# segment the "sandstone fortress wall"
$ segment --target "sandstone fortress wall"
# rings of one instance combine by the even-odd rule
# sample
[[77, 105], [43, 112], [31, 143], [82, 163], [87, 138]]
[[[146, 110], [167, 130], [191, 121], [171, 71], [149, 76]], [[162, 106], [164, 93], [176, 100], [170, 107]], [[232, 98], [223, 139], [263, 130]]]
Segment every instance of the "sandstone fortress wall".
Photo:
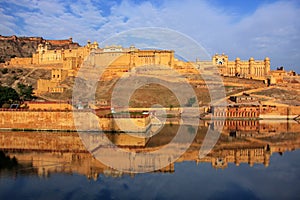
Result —
[[71, 37], [69, 40], [45, 40], [40, 38], [35, 40], [40, 41], [35, 53], [29, 58], [22, 58], [16, 57], [6, 62], [6, 66], [16, 66], [34, 68], [38, 68], [51, 69], [51, 80], [38, 80], [36, 94], [49, 93], [61, 93], [65, 89], [59, 85], [67, 76], [76, 76], [79, 69], [84, 62], [87, 56], [91, 53], [100, 54], [103, 59], [116, 58], [109, 65], [107, 69], [102, 76], [102, 80], [110, 80], [121, 76], [125, 73], [135, 69], [136, 67], [143, 66], [160, 65], [169, 67], [176, 70], [180, 73], [198, 73], [197, 69], [201, 68], [209, 71], [212, 65], [217, 66], [221, 75], [228, 76], [235, 76], [252, 79], [265, 80], [270, 73], [270, 59], [266, 58], [263, 60], [255, 60], [251, 58], [247, 61], [243, 61], [237, 58], [233, 61], [229, 60], [227, 55], [223, 54], [215, 54], [210, 61], [201, 60], [189, 61], [188, 62], [177, 59], [173, 50], [161, 50], [153, 49], [147, 50], [139, 49], [134, 46], [126, 48], [116, 45], [99, 48], [98, 43], [88, 41], [84, 47], [79, 47], [74, 44]]
[[[113, 117], [105, 116], [98, 116], [91, 112], [87, 111], [75, 111], [76, 115], [70, 110], [13, 110], [7, 109], [9, 110], [2, 109], [0, 112], [0, 129], [15, 130], [54, 130], [60, 131], [64, 130], [73, 131], [81, 130], [88, 131], [94, 131], [99, 130], [99, 126], [103, 131], [112, 132], [120, 132], [121, 130], [117, 123], [121, 124], [124, 131], [140, 133], [145, 132], [150, 128], [150, 116], [148, 115], [136, 117], [132, 116], [130, 118], [123, 116], [117, 116]], [[74, 120], [78, 119], [76, 124]], [[130, 119], [132, 123], [128, 123]]]

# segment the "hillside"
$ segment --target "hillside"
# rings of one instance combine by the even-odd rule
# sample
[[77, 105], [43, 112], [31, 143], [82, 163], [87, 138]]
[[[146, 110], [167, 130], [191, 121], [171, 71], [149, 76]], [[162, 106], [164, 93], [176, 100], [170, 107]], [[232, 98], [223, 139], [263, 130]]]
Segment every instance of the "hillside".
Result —
[[14, 35], [12, 36], [4, 36], [0, 35], [0, 63], [4, 63], [4, 62], [9, 60], [14, 57], [31, 57], [34, 52], [36, 52], [36, 50], [39, 44], [44, 44], [48, 42], [50, 45], [52, 50], [53, 49], [61, 49], [76, 48], [80, 46], [78, 43], [74, 43], [71, 38], [63, 40], [47, 40], [41, 37], [18, 37]]
[[51, 72], [50, 70], [42, 69], [38, 69], [20, 68], [2, 68], [4, 69], [0, 69], [0, 85], [3, 86], [11, 87], [15, 89], [18, 83], [20, 83], [33, 86], [33, 88], [37, 88], [37, 80], [40, 78], [46, 79], [50, 79]]

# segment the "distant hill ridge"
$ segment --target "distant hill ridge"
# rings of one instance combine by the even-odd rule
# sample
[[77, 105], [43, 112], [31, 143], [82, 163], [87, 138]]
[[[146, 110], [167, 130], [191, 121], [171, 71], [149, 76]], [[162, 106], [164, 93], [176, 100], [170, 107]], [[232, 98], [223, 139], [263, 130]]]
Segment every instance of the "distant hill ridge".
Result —
[[49, 43], [51, 49], [63, 49], [76, 48], [80, 47], [80, 45], [72, 40], [72, 38], [59, 40], [49, 40], [45, 39], [42, 37], [18, 37], [14, 35], [10, 36], [4, 36], [0, 35], [0, 64], [2, 61], [2, 63], [9, 60], [14, 57], [31, 57], [33, 53], [35, 53], [37, 48], [39, 44], [44, 44]]

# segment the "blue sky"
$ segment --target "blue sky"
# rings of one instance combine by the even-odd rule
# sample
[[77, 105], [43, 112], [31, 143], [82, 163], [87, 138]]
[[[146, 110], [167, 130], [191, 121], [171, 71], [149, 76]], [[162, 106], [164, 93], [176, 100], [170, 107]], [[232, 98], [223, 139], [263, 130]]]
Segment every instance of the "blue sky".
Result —
[[0, 0], [0, 35], [41, 36], [47, 39], [62, 39], [72, 37], [83, 46], [88, 39], [100, 42], [118, 33], [135, 28], [146, 27], [161, 27], [176, 30], [192, 38], [202, 45], [210, 54], [219, 53], [227, 53], [230, 59], [237, 57], [246, 60], [252, 56], [257, 59], [262, 59], [267, 56], [271, 58], [271, 67], [284, 66], [289, 70], [294, 69], [300, 74], [300, 22], [300, 0], [249, 0], [245, 1], [235, 0], [203, 0], [199, 1], [189, 0], [115, 0], [108, 1], [84, 0], [71, 1], [65, 0], [40, 1], [36, 0]]

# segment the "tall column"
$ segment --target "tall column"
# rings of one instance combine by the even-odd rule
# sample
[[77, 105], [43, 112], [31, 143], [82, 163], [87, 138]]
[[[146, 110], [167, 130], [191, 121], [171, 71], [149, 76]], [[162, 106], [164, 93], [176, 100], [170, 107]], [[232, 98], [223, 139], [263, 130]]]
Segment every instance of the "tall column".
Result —
[[265, 75], [268, 75], [270, 71], [270, 58], [266, 57], [264, 61], [264, 68], [265, 70], [264, 71]]
[[254, 63], [255, 61], [253, 57], [252, 56], [249, 60], [249, 75], [253, 76], [255, 74], [254, 69]]
[[170, 63], [169, 64], [172, 69], [174, 66], [174, 51], [171, 51], [170, 58]]
[[240, 156], [240, 150], [235, 150], [235, 162], [236, 166], [239, 166], [240, 164], [240, 158], [241, 154]]
[[240, 58], [237, 57], [235, 61], [235, 72], [234, 76], [236, 74], [240, 74], [241, 68], [240, 70], [241, 65], [240, 67], [241, 63]]
[[250, 159], [248, 161], [250, 166], [252, 167], [254, 164], [254, 156], [255, 158], [254, 150], [253, 149], [249, 149], [248, 157], [249, 155], [248, 159]]

